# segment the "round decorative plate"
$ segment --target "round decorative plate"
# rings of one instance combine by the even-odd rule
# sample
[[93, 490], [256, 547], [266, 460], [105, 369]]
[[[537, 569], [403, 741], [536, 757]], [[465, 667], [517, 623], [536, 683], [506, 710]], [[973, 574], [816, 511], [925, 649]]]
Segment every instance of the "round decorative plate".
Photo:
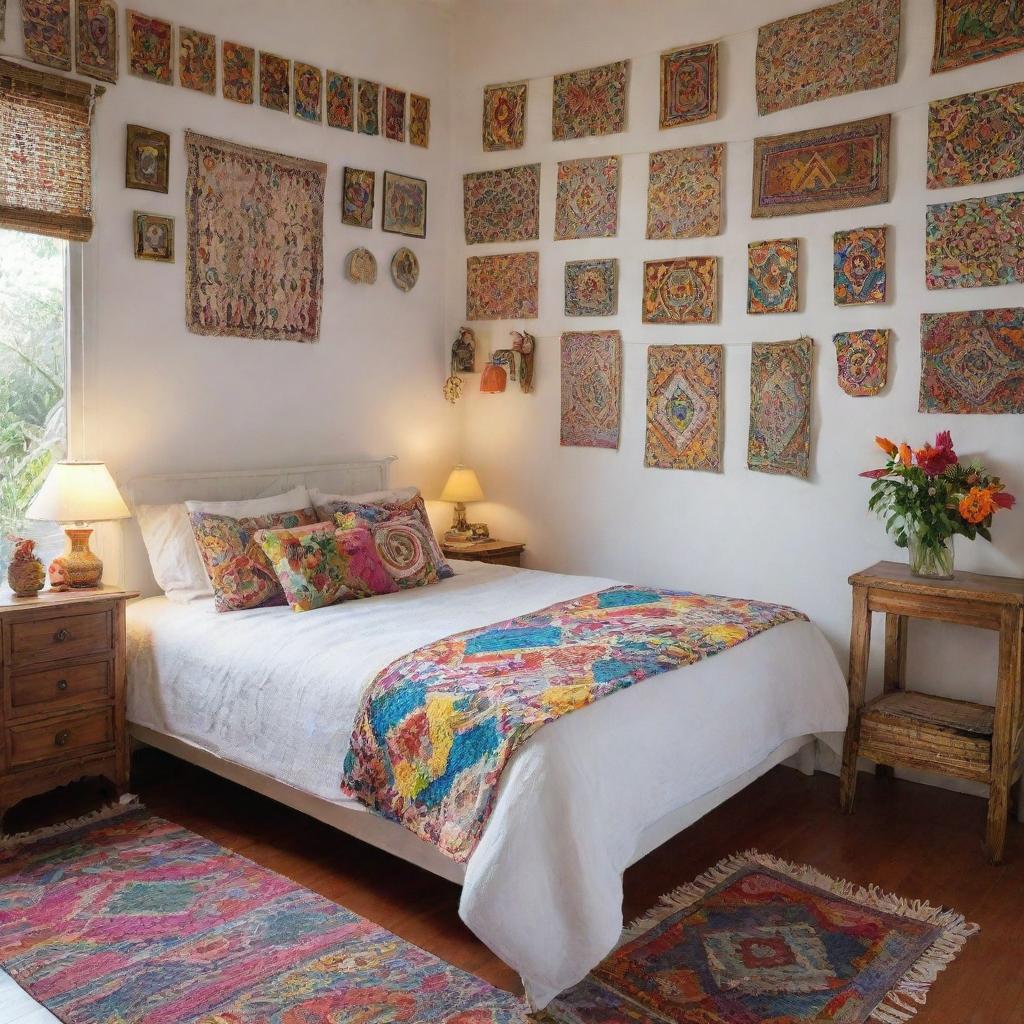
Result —
[[346, 259], [345, 268], [346, 276], [354, 282], [371, 284], [375, 283], [377, 275], [377, 263], [375, 258], [369, 250], [363, 247], [358, 247], [350, 252]]
[[406, 292], [410, 291], [417, 282], [419, 274], [419, 266], [417, 258], [413, 252], [407, 247], [401, 247], [394, 255], [391, 262], [391, 274], [396, 285], [402, 290]]

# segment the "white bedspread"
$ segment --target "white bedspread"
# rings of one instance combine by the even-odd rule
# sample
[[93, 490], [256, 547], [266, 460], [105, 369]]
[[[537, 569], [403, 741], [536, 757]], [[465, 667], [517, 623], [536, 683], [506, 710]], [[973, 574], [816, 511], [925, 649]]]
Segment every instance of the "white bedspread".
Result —
[[[622, 871], [639, 856], [642, 834], [665, 816], [741, 775], [795, 736], [840, 732], [846, 727], [847, 695], [840, 667], [820, 630], [806, 622], [786, 623], [708, 660], [646, 680], [543, 727], [509, 763], [484, 837], [467, 865], [460, 910], [463, 920], [495, 953], [521, 974], [533, 1005], [539, 1007], [587, 974], [615, 944], [622, 928]], [[128, 614], [129, 721], [190, 742], [309, 793], [344, 804], [339, 788], [342, 765], [363, 688], [390, 661], [438, 639], [614, 585], [616, 581], [455, 562], [456, 577], [439, 585], [299, 614], [280, 608], [216, 614], [209, 599], [181, 606], [159, 597], [132, 604]]]

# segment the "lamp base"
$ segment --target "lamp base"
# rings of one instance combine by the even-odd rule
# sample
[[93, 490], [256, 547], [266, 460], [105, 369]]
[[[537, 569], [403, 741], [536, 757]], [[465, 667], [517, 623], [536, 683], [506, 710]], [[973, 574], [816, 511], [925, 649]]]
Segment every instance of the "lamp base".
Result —
[[94, 589], [99, 587], [102, 579], [103, 563], [89, 548], [89, 538], [93, 530], [85, 528], [67, 528], [65, 531], [70, 544], [70, 551], [52, 561], [48, 570], [51, 589], [59, 591], [73, 589]]

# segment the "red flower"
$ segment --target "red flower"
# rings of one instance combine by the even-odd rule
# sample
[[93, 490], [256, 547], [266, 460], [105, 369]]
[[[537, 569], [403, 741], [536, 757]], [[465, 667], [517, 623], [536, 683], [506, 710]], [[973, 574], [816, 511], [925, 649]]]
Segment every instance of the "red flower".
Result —
[[881, 468], [883, 469], [878, 469], [861, 472], [858, 476], [874, 479], [880, 479], [886, 476], [891, 471], [887, 468]]
[[[957, 463], [957, 457], [952, 448], [926, 445], [916, 452], [917, 465], [929, 476], [934, 477], [941, 475], [948, 468]], [[942, 435], [938, 435], [937, 442], [941, 439]], [[948, 432], [945, 433], [948, 439]]]
[[1005, 509], [1012, 509], [1016, 503], [1016, 497], [1006, 491], [994, 492], [992, 496], [996, 506]]

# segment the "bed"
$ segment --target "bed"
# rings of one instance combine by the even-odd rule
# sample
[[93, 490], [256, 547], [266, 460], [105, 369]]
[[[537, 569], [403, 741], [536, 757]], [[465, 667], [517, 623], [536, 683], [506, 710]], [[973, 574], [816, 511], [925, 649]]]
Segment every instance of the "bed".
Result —
[[[847, 720], [847, 697], [843, 676], [823, 634], [809, 621], [787, 622], [705, 661], [651, 678], [546, 725], [518, 751], [503, 774], [493, 814], [474, 853], [464, 866], [340, 792], [340, 776], [361, 694], [380, 669], [402, 655], [443, 637], [607, 588], [617, 581], [455, 561], [455, 577], [435, 585], [296, 615], [284, 607], [216, 614], [209, 599], [182, 604], [157, 595], [133, 603], [128, 614], [129, 723], [135, 738], [226, 776], [463, 886], [459, 914], [480, 939], [520, 974], [532, 1006], [539, 1007], [584, 976], [615, 945], [622, 927], [622, 872], [629, 866], [778, 763], [802, 753], [805, 768], [816, 736], [835, 747]], [[127, 487], [133, 502], [252, 496], [297, 482], [351, 492], [386, 486], [389, 460], [244, 474], [150, 478]], [[129, 541], [124, 562], [131, 585], [150, 591]]]

